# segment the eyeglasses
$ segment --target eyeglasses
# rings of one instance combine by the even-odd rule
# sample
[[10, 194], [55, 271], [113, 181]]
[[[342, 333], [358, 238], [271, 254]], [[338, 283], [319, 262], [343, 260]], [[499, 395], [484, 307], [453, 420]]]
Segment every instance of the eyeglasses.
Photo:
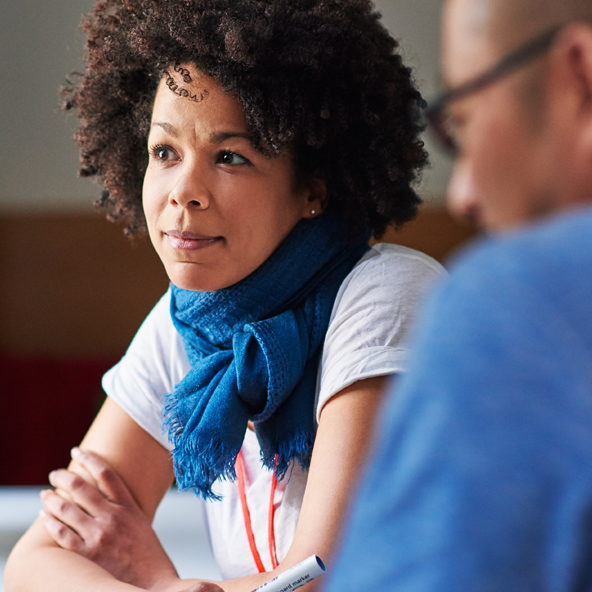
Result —
[[564, 26], [560, 25], [552, 28], [537, 36], [504, 57], [494, 66], [475, 78], [453, 89], [446, 91], [435, 100], [424, 112], [425, 119], [430, 129], [443, 148], [451, 154], [456, 154], [458, 147], [454, 134], [453, 125], [446, 111], [450, 103], [474, 93], [505, 77], [546, 51], [551, 47], [558, 33]]

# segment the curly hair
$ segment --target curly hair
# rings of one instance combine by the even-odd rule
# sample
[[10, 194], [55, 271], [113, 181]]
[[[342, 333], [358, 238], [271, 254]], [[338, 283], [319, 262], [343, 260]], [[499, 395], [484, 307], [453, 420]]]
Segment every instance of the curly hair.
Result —
[[420, 201], [413, 188], [427, 159], [419, 134], [422, 130], [419, 113], [424, 101], [413, 85], [410, 69], [403, 65], [396, 41], [388, 34], [370, 0], [106, 0], [98, 2], [82, 23], [88, 35], [87, 69], [65, 87], [64, 109], [76, 108], [82, 122], [76, 137], [81, 150], [81, 176], [98, 176], [105, 188], [97, 205], [107, 209], [109, 220], [126, 220], [128, 234], [146, 231], [141, 199], [142, 183], [148, 160], [146, 147], [153, 101], [158, 84], [167, 69], [188, 62], [219, 82], [223, 90], [236, 98], [245, 112], [256, 149], [276, 156], [287, 146], [293, 150], [297, 179], [319, 170], [328, 188], [328, 208], [339, 213], [353, 233], [373, 231], [379, 237], [390, 223], [401, 225], [415, 216]]

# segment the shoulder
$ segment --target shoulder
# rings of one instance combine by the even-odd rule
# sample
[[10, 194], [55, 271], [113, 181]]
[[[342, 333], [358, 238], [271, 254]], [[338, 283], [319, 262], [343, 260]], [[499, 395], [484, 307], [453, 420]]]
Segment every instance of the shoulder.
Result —
[[389, 303], [393, 304], [402, 300], [416, 302], [418, 295], [426, 291], [427, 287], [447, 276], [447, 272], [436, 260], [418, 251], [394, 244], [378, 243], [369, 249], [344, 280], [337, 295], [334, 308], [334, 318], [341, 308], [350, 304], [366, 305], [372, 302], [377, 306]]
[[373, 283], [382, 283], [393, 285], [404, 283], [406, 284], [412, 279], [445, 277], [447, 274], [442, 265], [434, 259], [423, 253], [400, 245], [385, 243], [377, 243], [367, 251], [343, 282], [342, 287], [347, 288], [366, 283], [369, 279]]
[[579, 298], [592, 289], [592, 209], [584, 208], [538, 222], [501, 236], [483, 239], [474, 244], [450, 264], [450, 280], [442, 286], [440, 299], [446, 302], [468, 297], [477, 298], [475, 304], [482, 307], [491, 306], [499, 308], [500, 297], [513, 308], [528, 308], [529, 304], [521, 295], [562, 307], [573, 305], [579, 308], [589, 300]]
[[340, 288], [335, 301], [330, 327], [330, 331], [343, 322], [358, 324], [360, 327], [370, 321], [383, 322], [387, 325], [393, 325], [416, 309], [425, 294], [437, 280], [442, 280], [448, 274], [439, 263], [427, 255], [408, 248], [392, 244], [378, 243], [368, 250], [345, 279]]
[[[592, 306], [590, 298], [592, 291], [592, 214], [581, 212], [561, 216], [523, 228], [510, 235], [482, 240], [470, 248], [452, 264], [450, 278], [439, 286], [428, 298], [414, 342], [413, 378], [425, 393], [427, 387], [425, 381], [431, 380], [431, 387], [441, 390], [446, 383], [454, 393], [466, 392], [468, 396], [485, 380], [493, 387], [493, 383], [523, 384], [534, 376], [544, 377], [548, 384], [566, 380], [566, 375], [586, 371], [588, 362], [580, 364], [575, 361], [588, 359], [592, 351]], [[467, 387], [463, 392], [461, 381]]]
[[180, 340], [171, 319], [170, 310], [170, 303], [171, 293], [170, 287], [152, 309], [139, 328], [122, 359], [106, 376], [107, 382], [117, 373], [137, 372], [147, 375], [159, 372], [166, 374], [164, 370], [170, 357], [178, 347]]
[[173, 324], [170, 313], [171, 297], [171, 290], [170, 287], [157, 303], [148, 315], [140, 327], [129, 348], [126, 356], [135, 354], [148, 349], [154, 357], [161, 358], [166, 357], [171, 343], [179, 341], [178, 334]]
[[[375, 245], [363, 256], [343, 282], [337, 295], [328, 332], [329, 336], [344, 326], [352, 333], [361, 332], [367, 334], [379, 332], [391, 335], [396, 331], [402, 335], [398, 328], [402, 325], [407, 327], [428, 290], [438, 281], [446, 277], [447, 273], [439, 263], [427, 255], [399, 245], [379, 243]], [[386, 339], [392, 343], [400, 341], [398, 339]]]
[[318, 410], [334, 395], [346, 387], [362, 379], [399, 373], [405, 370], [408, 356], [407, 337], [424, 297], [434, 283], [447, 275], [443, 267], [433, 259], [419, 252], [397, 245], [377, 244], [366, 253], [346, 278], [337, 294], [322, 353]]
[[552, 274], [569, 274], [582, 265], [589, 268], [592, 264], [592, 256], [588, 247], [592, 239], [592, 208], [585, 208], [549, 218], [492, 238], [486, 238], [476, 242], [452, 263], [452, 275], [461, 277], [468, 272], [476, 273], [480, 268], [487, 267], [485, 275], [493, 275], [496, 279], [500, 277], [521, 278], [526, 281], [546, 279]]

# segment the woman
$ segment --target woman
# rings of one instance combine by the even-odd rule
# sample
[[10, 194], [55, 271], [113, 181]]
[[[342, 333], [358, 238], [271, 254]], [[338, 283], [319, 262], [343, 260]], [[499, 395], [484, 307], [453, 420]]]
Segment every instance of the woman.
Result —
[[83, 23], [88, 34], [88, 69], [68, 91], [67, 107], [77, 108], [83, 122], [78, 137], [85, 176], [99, 176], [106, 188], [101, 201], [112, 219], [126, 219], [129, 234], [147, 230], [171, 281], [172, 286], [145, 321], [121, 362], [105, 376], [104, 387], [109, 397], [74, 457], [70, 470], [53, 472], [49, 480], [58, 490], [42, 494], [45, 512], [14, 549], [6, 569], [7, 590], [181, 590], [200, 581], [181, 581], [149, 526], [158, 505], [176, 475], [179, 486], [204, 496], [214, 552], [225, 579], [221, 584], [225, 591], [250, 591], [314, 552], [330, 563], [346, 508], [366, 455], [385, 377], [405, 369], [405, 335], [420, 295], [442, 270], [432, 259], [392, 244], [368, 247], [369, 235], [381, 235], [389, 223], [402, 224], [414, 216], [419, 200], [411, 187], [426, 159], [420, 139], [417, 112], [422, 101], [369, 0], [112, 0], [99, 3]]

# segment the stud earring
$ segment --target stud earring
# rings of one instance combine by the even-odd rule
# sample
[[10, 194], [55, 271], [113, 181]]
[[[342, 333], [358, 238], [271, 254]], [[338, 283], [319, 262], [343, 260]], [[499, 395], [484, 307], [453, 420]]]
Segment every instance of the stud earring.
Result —
[[314, 209], [313, 208], [310, 212], [310, 213], [313, 217], [316, 213], [316, 210]]

